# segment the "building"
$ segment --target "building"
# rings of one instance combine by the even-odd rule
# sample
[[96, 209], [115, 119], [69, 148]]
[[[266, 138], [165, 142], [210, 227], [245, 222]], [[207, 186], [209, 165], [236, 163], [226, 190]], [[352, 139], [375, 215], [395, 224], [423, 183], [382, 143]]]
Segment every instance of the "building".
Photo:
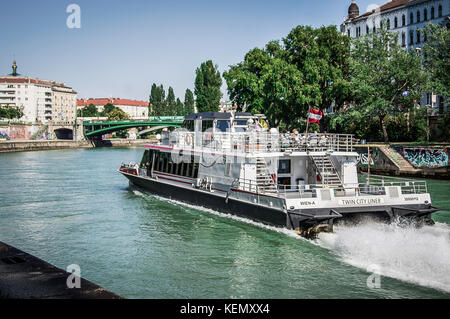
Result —
[[45, 124], [51, 122], [57, 123], [68, 122], [72, 123], [75, 121], [76, 109], [77, 93], [71, 88], [62, 83], [20, 76], [17, 72], [17, 65], [15, 60], [12, 67], [14, 72], [5, 77], [0, 77], [0, 106], [6, 106], [17, 107], [21, 108], [24, 114], [19, 120], [30, 123], [41, 123]]
[[[425, 26], [429, 23], [444, 24], [449, 27], [450, 1], [446, 0], [393, 0], [369, 12], [361, 14], [358, 6], [355, 0], [353, 0], [348, 9], [348, 15], [341, 26], [341, 32], [352, 38], [360, 37], [377, 31], [379, 28], [384, 27], [391, 31], [397, 33], [399, 44], [406, 49], [420, 51], [426, 40], [422, 31]], [[429, 105], [438, 110], [441, 104], [444, 100], [442, 96], [436, 96], [431, 93], [426, 93], [420, 104], [423, 106]]]
[[87, 99], [79, 99], [77, 102], [77, 108], [80, 109], [93, 103], [97, 108], [99, 112], [103, 111], [103, 106], [109, 103], [123, 110], [132, 119], [148, 119], [149, 113], [149, 102], [126, 99], [116, 98], [91, 98]]

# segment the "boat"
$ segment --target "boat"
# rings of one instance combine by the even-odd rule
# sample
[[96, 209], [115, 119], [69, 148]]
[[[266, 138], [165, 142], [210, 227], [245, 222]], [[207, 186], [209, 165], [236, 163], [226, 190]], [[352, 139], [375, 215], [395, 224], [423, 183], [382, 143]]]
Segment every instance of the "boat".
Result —
[[373, 219], [391, 222], [408, 222], [417, 225], [432, 224], [431, 214], [440, 209], [432, 205], [426, 182], [399, 179], [391, 180], [369, 176], [362, 183], [358, 179], [357, 164], [358, 154], [354, 149], [354, 135], [321, 133], [309, 134], [281, 133], [275, 128], [268, 129], [263, 116], [240, 112], [205, 112], [186, 115], [182, 126], [172, 131], [165, 129], [158, 135], [155, 143], [147, 145], [140, 163], [122, 163], [118, 171], [126, 177], [131, 184], [146, 191], [183, 202], [208, 208], [224, 213], [243, 217], [269, 225], [291, 229], [306, 238], [314, 238], [321, 232], [331, 232], [335, 224]]

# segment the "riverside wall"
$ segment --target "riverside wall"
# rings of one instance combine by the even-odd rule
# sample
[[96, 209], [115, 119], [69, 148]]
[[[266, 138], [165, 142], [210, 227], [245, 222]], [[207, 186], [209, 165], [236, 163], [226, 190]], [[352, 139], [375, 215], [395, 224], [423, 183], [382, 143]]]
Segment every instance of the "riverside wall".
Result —
[[10, 141], [0, 141], [0, 153], [31, 151], [66, 149], [90, 148], [97, 147], [121, 147], [140, 146], [154, 142], [154, 140], [146, 139], [135, 140], [121, 139], [113, 139], [109, 140], [93, 141], [86, 140], [82, 141], [64, 140], [40, 140]]

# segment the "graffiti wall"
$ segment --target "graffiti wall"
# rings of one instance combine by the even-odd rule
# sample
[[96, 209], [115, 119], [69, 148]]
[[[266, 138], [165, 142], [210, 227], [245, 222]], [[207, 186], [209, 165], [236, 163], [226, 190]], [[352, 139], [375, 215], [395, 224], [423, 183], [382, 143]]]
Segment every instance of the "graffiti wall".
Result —
[[449, 166], [449, 150], [446, 148], [400, 148], [396, 150], [409, 162], [416, 168], [433, 168], [444, 167]]
[[40, 126], [34, 125], [6, 125], [0, 127], [0, 141], [15, 140], [26, 140], [30, 139], [32, 135], [38, 131], [39, 127]]
[[362, 149], [357, 149], [358, 155], [358, 166], [367, 166], [369, 161], [370, 162], [369, 166], [375, 166], [380, 160], [380, 151], [376, 148], [371, 148], [370, 151], [370, 161], [369, 159], [369, 155], [367, 151], [367, 148], [360, 148]]

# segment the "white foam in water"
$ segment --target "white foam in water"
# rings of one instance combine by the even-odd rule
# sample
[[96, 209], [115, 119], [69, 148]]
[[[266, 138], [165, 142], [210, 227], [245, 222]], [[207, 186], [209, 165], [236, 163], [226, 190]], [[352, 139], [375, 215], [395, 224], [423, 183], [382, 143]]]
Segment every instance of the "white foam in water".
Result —
[[407, 227], [401, 227], [393, 224], [387, 225], [372, 222], [355, 226], [334, 226], [334, 233], [321, 233], [317, 241], [320, 245], [337, 253], [345, 262], [357, 267], [370, 271], [369, 269], [378, 269], [381, 275], [398, 279], [404, 281], [445, 291], [450, 293], [450, 229], [448, 225], [438, 223], [433, 226], [426, 226], [421, 228]]
[[[342, 258], [344, 262], [370, 272], [375, 268], [379, 271], [381, 275], [424, 286], [450, 292], [450, 227], [445, 224], [436, 223], [436, 225], [419, 228], [409, 227], [401, 227], [394, 224], [384, 224], [373, 222], [369, 222], [353, 226], [334, 226], [334, 233], [320, 233], [318, 239], [310, 242], [332, 251]], [[147, 194], [159, 200], [203, 211], [281, 233], [302, 240], [307, 240], [297, 235], [295, 231], [267, 225], [245, 218], [222, 213], [203, 207], [192, 205], [186, 203], [152, 194]], [[132, 190], [135, 195], [144, 196], [143, 192]]]

